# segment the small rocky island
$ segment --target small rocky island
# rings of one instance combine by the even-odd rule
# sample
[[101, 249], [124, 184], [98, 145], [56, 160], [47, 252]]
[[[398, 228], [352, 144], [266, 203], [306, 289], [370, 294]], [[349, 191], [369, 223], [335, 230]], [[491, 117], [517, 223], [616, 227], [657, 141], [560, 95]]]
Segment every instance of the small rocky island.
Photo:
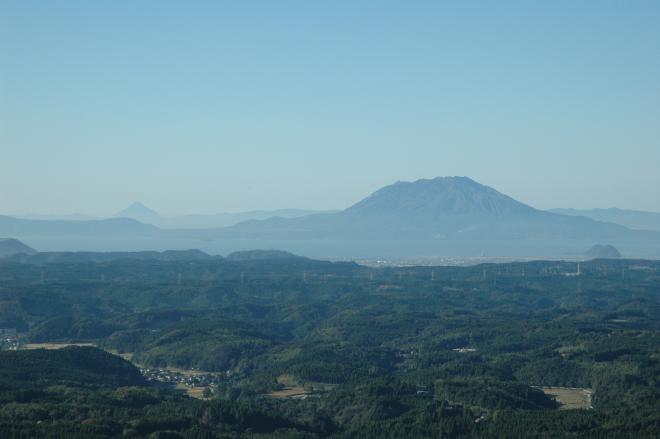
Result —
[[597, 244], [590, 248], [585, 254], [587, 257], [594, 259], [614, 259], [621, 258], [620, 252], [613, 246], [608, 244], [606, 245]]

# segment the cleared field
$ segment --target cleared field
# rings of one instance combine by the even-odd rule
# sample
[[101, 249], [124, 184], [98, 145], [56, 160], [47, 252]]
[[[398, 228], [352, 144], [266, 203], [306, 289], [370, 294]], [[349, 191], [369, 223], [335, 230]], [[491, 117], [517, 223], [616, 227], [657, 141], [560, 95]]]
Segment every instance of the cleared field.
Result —
[[29, 343], [22, 346], [23, 349], [61, 349], [70, 346], [96, 346], [92, 343]]
[[291, 387], [285, 387], [284, 389], [271, 392], [267, 396], [278, 398], [283, 398], [309, 394], [310, 392], [304, 388], [300, 386], [293, 386]]
[[184, 390], [186, 394], [190, 397], [203, 400], [208, 399], [203, 396], [204, 391], [208, 388], [206, 387], [189, 387], [184, 385], [184, 384], [179, 383], [174, 387], [177, 389]]
[[554, 397], [560, 404], [559, 410], [584, 409], [593, 409], [591, 401], [592, 391], [591, 389], [579, 388], [555, 387], [541, 387], [541, 389], [546, 394]]

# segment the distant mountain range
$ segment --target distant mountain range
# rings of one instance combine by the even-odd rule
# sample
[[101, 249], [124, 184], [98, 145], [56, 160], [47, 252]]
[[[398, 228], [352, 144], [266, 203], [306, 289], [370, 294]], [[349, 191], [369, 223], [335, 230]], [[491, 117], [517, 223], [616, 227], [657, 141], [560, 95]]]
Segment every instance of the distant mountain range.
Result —
[[[259, 210], [230, 213], [206, 214], [190, 214], [174, 216], [164, 216], [140, 202], [135, 202], [115, 214], [110, 218], [127, 218], [166, 229], [195, 229], [227, 227], [243, 221], [265, 219], [273, 217], [293, 218], [320, 212], [315, 210], [297, 209]], [[97, 217], [81, 214], [33, 214], [13, 215], [12, 218], [34, 220], [46, 220], [85, 221], [110, 219], [102, 217]]]
[[[398, 182], [382, 188], [354, 205], [342, 211], [314, 213], [298, 210], [248, 212], [239, 214], [199, 215], [164, 217], [138, 202], [117, 213], [117, 217], [103, 220], [32, 220], [0, 216], [0, 236], [36, 239], [47, 239], [48, 249], [61, 249], [50, 245], [55, 238], [72, 237], [88, 240], [98, 236], [105, 241], [97, 246], [80, 246], [84, 249], [128, 249], [115, 243], [128, 242], [131, 249], [202, 248], [212, 252], [253, 248], [276, 248], [314, 257], [355, 257], [358, 242], [360, 258], [380, 254], [413, 256], [423, 254], [504, 255], [582, 255], [583, 251], [598, 242], [613, 243], [627, 255], [660, 255], [660, 232], [633, 230], [619, 224], [597, 220], [581, 215], [569, 215], [536, 209], [466, 177], [439, 177], [411, 182]], [[236, 223], [227, 227], [204, 227], [204, 224], [217, 224], [223, 221]], [[134, 245], [146, 239], [146, 247]]]
[[660, 213], [654, 212], [613, 208], [601, 209], [580, 209], [559, 208], [550, 210], [551, 212], [564, 215], [577, 216], [582, 216], [594, 219], [600, 221], [610, 222], [622, 225], [631, 229], [642, 230], [651, 230], [660, 231]]
[[263, 210], [232, 213], [222, 213], [209, 215], [199, 214], [192, 214], [168, 217], [157, 215], [159, 214], [149, 216], [143, 215], [134, 215], [129, 217], [167, 229], [197, 229], [227, 227], [244, 221], [253, 220], [261, 220], [273, 217], [290, 218], [299, 217], [319, 212], [318, 211], [299, 209], [281, 209], [277, 210]]

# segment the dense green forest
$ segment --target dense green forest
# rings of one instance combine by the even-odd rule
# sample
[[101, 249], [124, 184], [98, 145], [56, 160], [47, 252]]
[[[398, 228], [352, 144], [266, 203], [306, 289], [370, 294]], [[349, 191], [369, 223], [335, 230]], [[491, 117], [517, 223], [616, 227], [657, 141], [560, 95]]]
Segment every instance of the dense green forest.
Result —
[[[245, 437], [440, 437], [489, 438], [533, 437], [660, 438], [660, 278], [658, 261], [598, 260], [582, 263], [579, 277], [575, 263], [550, 261], [480, 265], [471, 267], [408, 267], [370, 268], [351, 263], [320, 262], [275, 252], [248, 253], [230, 258], [206, 257], [190, 252], [166, 257], [70, 255], [40, 255], [30, 261], [0, 260], [0, 330], [18, 334], [18, 351], [0, 351], [0, 437], [161, 437], [206, 438]], [[205, 400], [190, 398], [174, 387], [146, 381], [134, 365], [106, 351], [131, 355], [131, 362], [142, 367], [194, 369], [216, 374], [221, 378], [215, 393]], [[590, 389], [590, 408], [563, 410], [561, 404], [539, 388], [548, 386]], [[98, 347], [23, 350], [27, 343], [86, 342]], [[304, 398], [273, 397], [286, 387], [304, 388]]]

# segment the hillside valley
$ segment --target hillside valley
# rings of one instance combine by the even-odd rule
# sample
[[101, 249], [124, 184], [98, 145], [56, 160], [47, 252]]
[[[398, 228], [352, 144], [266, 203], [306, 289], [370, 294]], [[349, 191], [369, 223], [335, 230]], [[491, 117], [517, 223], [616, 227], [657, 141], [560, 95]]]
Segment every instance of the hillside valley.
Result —
[[[599, 437], [656, 438], [660, 427], [656, 379], [660, 370], [660, 281], [657, 260], [604, 259], [582, 262], [544, 261], [478, 265], [470, 267], [426, 266], [371, 268], [352, 263], [314, 260], [279, 251], [257, 250], [220, 257], [193, 251], [122, 253], [41, 253], [0, 258], [0, 372], [0, 432], [1, 436], [183, 438], [278, 437], [282, 438], [419, 437]], [[566, 402], [569, 395], [582, 395], [582, 402]], [[66, 344], [85, 345], [45, 351]]]

